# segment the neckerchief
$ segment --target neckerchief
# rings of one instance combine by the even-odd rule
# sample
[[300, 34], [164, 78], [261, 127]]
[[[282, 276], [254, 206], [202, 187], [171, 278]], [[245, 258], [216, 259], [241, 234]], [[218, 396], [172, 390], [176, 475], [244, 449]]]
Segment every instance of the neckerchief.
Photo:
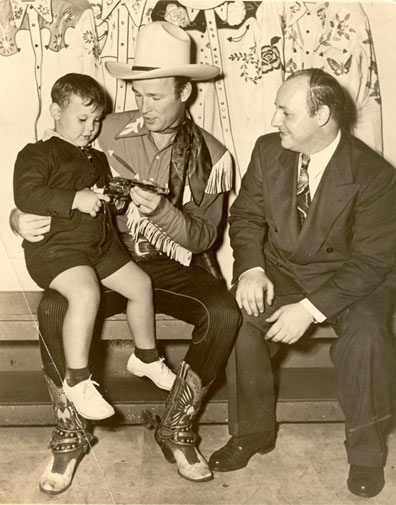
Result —
[[209, 151], [200, 129], [191, 118], [187, 117], [178, 129], [172, 147], [169, 183], [170, 192], [167, 198], [178, 208], [182, 208], [184, 186], [187, 178], [189, 184], [193, 200], [196, 205], [200, 205], [203, 197], [205, 188], [211, 172], [212, 164]]

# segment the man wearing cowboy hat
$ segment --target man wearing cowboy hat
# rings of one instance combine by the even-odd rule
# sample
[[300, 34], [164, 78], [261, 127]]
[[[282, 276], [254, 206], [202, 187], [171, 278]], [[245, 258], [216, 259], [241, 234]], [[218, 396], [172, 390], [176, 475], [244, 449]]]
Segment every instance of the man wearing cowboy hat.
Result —
[[[142, 27], [137, 38], [134, 66], [107, 61], [107, 70], [115, 77], [132, 82], [138, 110], [109, 115], [104, 121], [99, 143], [115, 173], [123, 177], [149, 181], [169, 189], [166, 196], [137, 187], [131, 189], [131, 202], [126, 213], [116, 218], [122, 240], [134, 259], [152, 277], [156, 310], [186, 321], [194, 325], [191, 342], [166, 403], [164, 414], [155, 432], [155, 437], [169, 463], [176, 462], [180, 476], [193, 481], [205, 481], [214, 477], [207, 463], [196, 447], [197, 437], [191, 424], [200, 409], [202, 400], [220, 369], [224, 366], [232, 347], [240, 316], [235, 300], [220, 280], [203, 268], [202, 255], [213, 246], [222, 217], [225, 192], [232, 188], [232, 164], [230, 154], [213, 136], [195, 124], [185, 110], [192, 91], [192, 82], [215, 78], [220, 70], [215, 66], [190, 63], [190, 38], [182, 29], [167, 22], [155, 22]], [[38, 310], [41, 335], [40, 341], [45, 372], [55, 397], [64, 366], [61, 349], [61, 326], [65, 308], [63, 299], [53, 290], [44, 294]], [[82, 426], [71, 426], [72, 435], [61, 426], [52, 442], [56, 449], [40, 483], [41, 490], [51, 494], [61, 492], [69, 486], [76, 463], [88, 445]], [[13, 229], [27, 240], [40, 240], [50, 225], [49, 218], [26, 216], [15, 209], [11, 218]], [[74, 451], [62, 451], [62, 433], [75, 442]], [[123, 308], [118, 304], [113, 313], [120, 312]]]

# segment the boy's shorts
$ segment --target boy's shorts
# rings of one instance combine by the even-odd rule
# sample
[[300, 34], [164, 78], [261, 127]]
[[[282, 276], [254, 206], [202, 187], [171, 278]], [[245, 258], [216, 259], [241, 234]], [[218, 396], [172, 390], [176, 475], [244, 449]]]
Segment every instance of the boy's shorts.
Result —
[[89, 249], [80, 248], [69, 245], [60, 248], [43, 248], [37, 251], [33, 254], [28, 254], [25, 249], [26, 266], [32, 278], [41, 288], [46, 289], [59, 274], [71, 268], [78, 266], [88, 266], [93, 268], [100, 279], [104, 279], [118, 270], [133, 259], [126, 251], [118, 240], [112, 237], [106, 242], [105, 246], [99, 250], [93, 251]]

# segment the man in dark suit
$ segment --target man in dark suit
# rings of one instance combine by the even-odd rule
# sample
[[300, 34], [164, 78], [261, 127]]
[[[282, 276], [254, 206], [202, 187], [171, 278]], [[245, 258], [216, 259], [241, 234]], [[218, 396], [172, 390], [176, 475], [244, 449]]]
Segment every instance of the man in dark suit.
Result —
[[348, 488], [357, 495], [367, 497], [377, 495], [383, 489], [387, 434], [392, 427], [396, 364], [394, 342], [390, 322], [392, 318], [394, 278], [390, 273], [395, 259], [395, 217], [396, 171], [385, 160], [342, 128], [348, 111], [343, 90], [333, 77], [318, 68], [295, 73], [283, 83], [276, 97], [273, 125], [279, 132], [259, 137], [239, 194], [231, 209], [230, 228], [231, 243], [234, 253], [234, 291], [244, 319], [234, 350], [227, 367], [230, 441], [210, 457], [210, 467], [216, 471], [229, 471], [245, 467], [253, 454], [270, 452], [275, 446], [275, 395], [271, 359], [281, 343], [292, 344], [299, 340], [310, 326], [326, 321], [332, 325], [338, 337], [331, 349], [331, 358], [337, 371], [339, 401], [345, 415], [346, 447], [349, 465]]

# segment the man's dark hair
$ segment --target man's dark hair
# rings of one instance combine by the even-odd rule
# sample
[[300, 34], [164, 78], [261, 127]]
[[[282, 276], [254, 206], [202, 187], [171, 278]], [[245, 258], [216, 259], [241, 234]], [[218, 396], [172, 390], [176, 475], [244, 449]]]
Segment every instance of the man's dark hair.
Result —
[[299, 70], [291, 75], [286, 79], [289, 80], [301, 76], [307, 76], [309, 80], [309, 88], [307, 94], [307, 109], [312, 118], [320, 108], [325, 105], [329, 107], [330, 111], [330, 115], [336, 122], [340, 126], [345, 126], [350, 120], [349, 116], [352, 112], [345, 90], [333, 76], [319, 68], [309, 68], [311, 69]]
[[174, 77], [175, 85], [175, 94], [177, 98], [179, 97], [183, 89], [186, 85], [187, 83], [191, 81], [189, 77], [180, 76], [176, 76]]
[[95, 109], [99, 107], [105, 110], [106, 102], [106, 95], [104, 90], [100, 84], [94, 79], [88, 75], [76, 73], [68, 73], [57, 80], [54, 84], [51, 90], [51, 100], [62, 108], [70, 103], [72, 95], [76, 95], [79, 96], [85, 105], [94, 105]]

